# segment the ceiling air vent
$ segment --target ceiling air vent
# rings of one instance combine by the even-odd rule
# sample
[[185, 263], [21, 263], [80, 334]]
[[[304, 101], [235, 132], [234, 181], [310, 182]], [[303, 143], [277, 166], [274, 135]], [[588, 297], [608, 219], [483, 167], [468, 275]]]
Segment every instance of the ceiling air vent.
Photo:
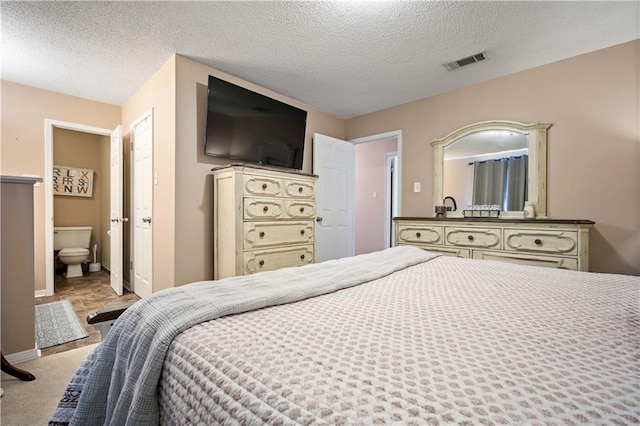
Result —
[[473, 63], [482, 61], [486, 59], [486, 55], [485, 52], [481, 52], [455, 61], [444, 64], [444, 65], [450, 72], [456, 69]]

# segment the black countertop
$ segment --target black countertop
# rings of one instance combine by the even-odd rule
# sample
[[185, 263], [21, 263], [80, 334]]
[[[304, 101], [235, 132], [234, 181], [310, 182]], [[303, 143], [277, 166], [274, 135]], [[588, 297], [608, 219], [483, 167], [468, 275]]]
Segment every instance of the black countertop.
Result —
[[596, 223], [590, 220], [578, 219], [541, 219], [519, 218], [480, 218], [450, 217], [394, 217], [394, 220], [424, 220], [450, 222], [476, 222], [499, 223], [531, 223], [564, 224], [587, 225], [592, 225]]

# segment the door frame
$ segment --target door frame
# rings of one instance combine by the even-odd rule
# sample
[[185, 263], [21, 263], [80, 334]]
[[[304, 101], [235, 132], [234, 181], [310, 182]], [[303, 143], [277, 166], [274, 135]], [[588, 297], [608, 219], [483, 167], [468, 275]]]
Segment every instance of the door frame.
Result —
[[53, 224], [54, 220], [53, 193], [53, 132], [54, 128], [58, 128], [110, 137], [114, 129], [106, 129], [69, 122], [51, 119], [45, 119], [44, 126], [45, 137], [44, 140], [44, 170], [45, 212], [44, 216], [45, 222], [45, 296], [49, 296], [54, 295], [54, 286], [55, 276], [54, 263]]
[[[392, 131], [348, 140], [355, 144], [374, 142], [385, 139], [396, 138], [397, 146], [396, 152], [397, 156], [396, 169], [396, 184], [392, 191], [397, 194], [396, 203], [397, 201], [396, 212], [397, 216], [401, 216], [402, 196], [402, 130]], [[393, 218], [389, 214], [392, 201], [389, 195], [390, 188], [387, 188], [386, 195], [386, 202], [385, 213], [389, 218], [384, 222], [392, 222]], [[388, 238], [388, 233], [386, 227], [387, 223], [385, 223], [385, 242]], [[387, 177], [387, 167], [385, 167], [385, 180]], [[394, 241], [390, 241], [389, 246], [393, 246]]]
[[[124, 267], [123, 263], [124, 259], [124, 224], [129, 220], [125, 217], [124, 208], [124, 149], [122, 125], [118, 125], [114, 130], [110, 136], [109, 169], [110, 193], [109, 195], [110, 201], [109, 211], [110, 223], [110, 285], [119, 297], [124, 294], [124, 282], [123, 277]], [[117, 154], [117, 164], [114, 168], [114, 154]], [[114, 204], [118, 211], [114, 212]], [[113, 244], [114, 240], [121, 244]]]
[[390, 152], [385, 154], [385, 225], [385, 247], [388, 248], [393, 247], [395, 242], [395, 229], [393, 225], [393, 211], [398, 216], [399, 208], [399, 181], [397, 173], [399, 158], [397, 150], [396, 152]]

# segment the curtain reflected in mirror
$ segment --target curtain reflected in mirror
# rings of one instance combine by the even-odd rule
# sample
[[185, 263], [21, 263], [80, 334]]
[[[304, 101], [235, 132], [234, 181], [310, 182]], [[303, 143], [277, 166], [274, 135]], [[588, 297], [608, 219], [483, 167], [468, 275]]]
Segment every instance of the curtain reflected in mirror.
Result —
[[505, 211], [511, 211], [522, 210], [527, 196], [527, 181], [528, 155], [514, 156], [469, 163], [474, 168], [472, 205], [499, 205]]

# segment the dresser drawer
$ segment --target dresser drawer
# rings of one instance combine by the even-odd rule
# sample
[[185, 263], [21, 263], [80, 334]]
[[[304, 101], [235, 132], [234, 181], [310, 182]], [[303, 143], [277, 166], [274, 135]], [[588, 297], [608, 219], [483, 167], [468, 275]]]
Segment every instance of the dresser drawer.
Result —
[[244, 250], [274, 246], [304, 244], [313, 244], [314, 240], [314, 221], [284, 222], [244, 222], [244, 241], [243, 246]]
[[244, 253], [244, 274], [251, 274], [264, 271], [275, 270], [285, 267], [300, 266], [314, 262], [314, 249], [312, 244], [305, 246], [300, 246], [292, 248], [287, 248], [264, 250], [249, 251]]
[[[594, 222], [583, 220], [529, 220], [502, 218], [498, 220], [477, 218], [434, 218], [394, 217], [396, 234], [395, 241], [397, 245], [411, 245], [439, 254], [462, 257], [470, 256], [475, 259], [483, 259], [528, 265], [584, 271], [589, 271], [589, 231]], [[442, 227], [442, 241], [432, 238], [426, 238], [425, 229], [433, 229]], [[415, 232], [420, 232], [421, 238], [416, 238]]]
[[244, 195], [255, 196], [281, 196], [283, 184], [281, 179], [265, 176], [246, 174], [243, 177], [243, 191]]
[[578, 237], [578, 232], [566, 231], [528, 230], [526, 229], [504, 229], [504, 238], [505, 250], [510, 250], [526, 252], [566, 255], [577, 255]]
[[501, 241], [500, 237], [501, 233], [501, 229], [485, 228], [451, 228], [447, 227], [445, 230], [445, 245], [468, 247], [487, 248], [501, 248]]
[[315, 182], [313, 181], [298, 180], [288, 179], [284, 179], [283, 184], [283, 195], [287, 197], [309, 199], [315, 199]]
[[267, 198], [246, 198], [243, 200], [244, 208], [244, 219], [248, 220], [257, 219], [274, 219], [283, 217], [283, 211], [282, 200], [274, 198], [271, 199]]
[[575, 258], [549, 256], [520, 253], [511, 253], [496, 251], [491, 251], [473, 250], [473, 259], [493, 260], [496, 261], [512, 263], [523, 265], [546, 267], [559, 269], [578, 270], [578, 260]]
[[313, 218], [315, 215], [315, 201], [295, 200], [285, 200], [283, 203], [284, 213], [284, 217], [294, 219], [304, 219]]
[[398, 226], [397, 231], [397, 237], [399, 244], [405, 243], [410, 244], [442, 244], [443, 227], [434, 226], [426, 226], [403, 224]]

